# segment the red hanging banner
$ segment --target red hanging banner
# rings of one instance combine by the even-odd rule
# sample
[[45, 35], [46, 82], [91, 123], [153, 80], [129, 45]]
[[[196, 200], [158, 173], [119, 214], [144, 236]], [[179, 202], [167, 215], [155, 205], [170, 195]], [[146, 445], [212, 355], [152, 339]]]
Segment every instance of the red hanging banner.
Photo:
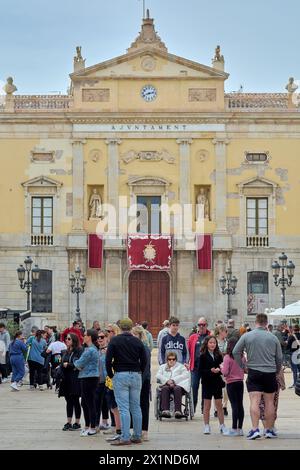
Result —
[[91, 269], [102, 269], [103, 259], [103, 239], [102, 235], [93, 234], [89, 234], [88, 237], [88, 267]]
[[212, 235], [210, 235], [204, 234], [206, 235], [197, 235], [197, 266], [199, 270], [212, 270]]
[[128, 256], [128, 265], [130, 270], [136, 270], [165, 271], [171, 269], [172, 253], [172, 237], [167, 235], [129, 235], [128, 238], [127, 248]]

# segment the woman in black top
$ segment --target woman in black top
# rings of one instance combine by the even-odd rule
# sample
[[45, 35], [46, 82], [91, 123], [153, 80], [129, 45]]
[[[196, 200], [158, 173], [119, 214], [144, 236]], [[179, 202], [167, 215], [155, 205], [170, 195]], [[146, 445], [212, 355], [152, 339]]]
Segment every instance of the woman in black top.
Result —
[[209, 422], [211, 403], [212, 397], [214, 397], [220, 425], [220, 432], [223, 433], [225, 429], [222, 402], [223, 395], [222, 390], [225, 385], [221, 375], [220, 365], [223, 361], [223, 357], [219, 349], [216, 337], [214, 336], [207, 336], [204, 341], [201, 350], [199, 365], [200, 374], [202, 378], [202, 390], [204, 402], [204, 434], [210, 434], [211, 432]]
[[[59, 386], [59, 397], [64, 396], [66, 401], [67, 421], [63, 428], [63, 431], [72, 430], [79, 430], [80, 426], [81, 408], [79, 400], [81, 393], [81, 389], [80, 382], [78, 378], [79, 370], [74, 367], [74, 361], [78, 360], [84, 350], [80, 346], [78, 336], [73, 333], [68, 333], [67, 338], [66, 336], [67, 349], [62, 358], [62, 362], [60, 368], [61, 374]], [[73, 410], [75, 413], [75, 423], [72, 425]]]

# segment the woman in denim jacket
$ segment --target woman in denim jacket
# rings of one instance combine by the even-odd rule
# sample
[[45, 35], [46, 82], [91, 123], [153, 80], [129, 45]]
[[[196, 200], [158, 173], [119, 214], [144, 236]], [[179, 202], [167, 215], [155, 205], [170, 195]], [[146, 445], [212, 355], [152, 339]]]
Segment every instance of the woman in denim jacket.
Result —
[[80, 371], [78, 377], [81, 383], [81, 398], [82, 396], [81, 405], [84, 413], [85, 423], [85, 429], [81, 431], [81, 436], [83, 437], [96, 435], [96, 416], [95, 395], [100, 373], [99, 366], [98, 339], [98, 331], [90, 329], [85, 333], [84, 340], [84, 344], [87, 346], [79, 360], [74, 362], [74, 366]]

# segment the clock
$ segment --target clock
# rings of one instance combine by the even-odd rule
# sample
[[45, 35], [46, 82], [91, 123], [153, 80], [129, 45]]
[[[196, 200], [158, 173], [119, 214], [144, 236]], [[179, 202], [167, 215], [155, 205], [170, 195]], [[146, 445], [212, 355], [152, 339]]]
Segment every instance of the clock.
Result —
[[151, 85], [146, 85], [142, 88], [141, 93], [141, 95], [144, 100], [148, 102], [154, 101], [156, 99], [157, 95], [157, 91], [155, 87]]

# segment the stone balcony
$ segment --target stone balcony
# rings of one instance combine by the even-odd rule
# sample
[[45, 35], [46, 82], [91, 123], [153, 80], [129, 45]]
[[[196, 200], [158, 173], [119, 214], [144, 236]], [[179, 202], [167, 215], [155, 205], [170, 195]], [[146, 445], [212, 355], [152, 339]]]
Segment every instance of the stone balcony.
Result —
[[225, 94], [225, 109], [228, 111], [249, 112], [254, 111], [269, 111], [267, 110], [275, 111], [285, 111], [289, 109], [298, 110], [296, 106], [289, 97], [288, 93], [232, 93], [230, 94]]

